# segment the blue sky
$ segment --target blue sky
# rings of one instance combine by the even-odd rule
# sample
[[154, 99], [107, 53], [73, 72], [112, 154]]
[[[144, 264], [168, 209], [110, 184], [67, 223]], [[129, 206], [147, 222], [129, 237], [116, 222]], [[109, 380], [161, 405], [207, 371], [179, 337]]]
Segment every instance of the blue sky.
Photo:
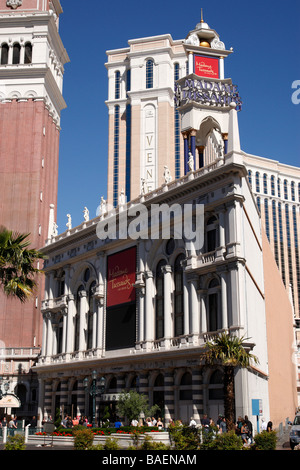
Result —
[[67, 213], [72, 215], [73, 227], [83, 222], [83, 210], [86, 205], [90, 212], [90, 217], [94, 218], [102, 195], [106, 198], [107, 186], [108, 115], [105, 103], [108, 91], [107, 74], [105, 66], [107, 50], [126, 47], [130, 39], [170, 33], [173, 39], [184, 39], [200, 20], [200, 12], [203, 7], [205, 21], [218, 32], [227, 49], [233, 46], [234, 52], [225, 62], [225, 76], [237, 84], [243, 101], [243, 109], [239, 116], [242, 149], [246, 152], [277, 160], [290, 165], [300, 166], [300, 140], [299, 123], [300, 105], [292, 104], [292, 82], [300, 79], [299, 29], [300, 5], [299, 0], [276, 0], [250, 1], [232, 0], [228, 3], [220, 0], [187, 3], [177, 0], [151, 0], [148, 8], [145, 2], [135, 0], [104, 2], [97, 0], [60, 0], [64, 11], [60, 21], [60, 33], [71, 62], [65, 66], [64, 95], [68, 108], [62, 112], [57, 219], [59, 233], [66, 231]]

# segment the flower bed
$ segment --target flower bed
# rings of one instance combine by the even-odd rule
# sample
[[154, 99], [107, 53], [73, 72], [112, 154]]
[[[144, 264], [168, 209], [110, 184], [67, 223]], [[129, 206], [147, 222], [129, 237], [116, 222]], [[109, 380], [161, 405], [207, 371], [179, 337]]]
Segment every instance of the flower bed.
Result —
[[[156, 433], [161, 432], [157, 427], [141, 426], [141, 427], [123, 426], [119, 429], [113, 428], [89, 428], [95, 436], [110, 436], [114, 434], [138, 435], [148, 433]], [[59, 428], [50, 434], [51, 436], [60, 437], [58, 436], [65, 437], [73, 437], [73, 432], [80, 428], [83, 429], [86, 427], [80, 426], [75, 426], [74, 428], [68, 429], [59, 429]], [[42, 431], [34, 434], [37, 436], [49, 436], [48, 433]]]

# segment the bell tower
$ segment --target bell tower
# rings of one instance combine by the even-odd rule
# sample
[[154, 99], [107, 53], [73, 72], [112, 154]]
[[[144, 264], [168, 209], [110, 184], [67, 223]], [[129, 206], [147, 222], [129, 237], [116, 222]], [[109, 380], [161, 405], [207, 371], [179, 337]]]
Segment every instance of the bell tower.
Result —
[[[49, 224], [50, 206], [56, 210], [57, 200], [59, 144], [61, 112], [66, 106], [62, 93], [64, 68], [69, 59], [59, 34], [59, 19], [62, 12], [62, 8], [59, 0], [0, 0], [0, 194], [0, 224], [10, 230], [30, 234], [31, 247], [38, 248], [44, 246], [46, 240], [53, 229]], [[24, 305], [6, 298], [0, 292], [0, 338], [7, 347], [30, 346], [41, 344], [40, 290], [41, 286], [35, 298]]]
[[230, 78], [225, 78], [224, 61], [232, 53], [232, 49], [226, 50], [225, 45], [220, 39], [218, 34], [205, 23], [201, 12], [201, 20], [194, 30], [190, 31], [184, 42], [184, 48], [188, 58], [188, 74], [175, 82], [175, 103], [181, 118], [181, 128], [184, 144], [184, 174], [223, 160], [225, 155], [234, 147], [237, 151], [239, 147], [239, 139], [236, 112], [240, 110], [242, 105], [237, 88]]

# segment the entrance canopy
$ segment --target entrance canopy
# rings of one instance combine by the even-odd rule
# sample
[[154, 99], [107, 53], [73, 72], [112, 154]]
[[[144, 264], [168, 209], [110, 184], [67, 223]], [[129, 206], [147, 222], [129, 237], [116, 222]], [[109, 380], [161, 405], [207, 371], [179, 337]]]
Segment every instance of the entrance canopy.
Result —
[[16, 395], [12, 394], [5, 394], [0, 401], [0, 408], [19, 408], [21, 405], [21, 403], [19, 399]]

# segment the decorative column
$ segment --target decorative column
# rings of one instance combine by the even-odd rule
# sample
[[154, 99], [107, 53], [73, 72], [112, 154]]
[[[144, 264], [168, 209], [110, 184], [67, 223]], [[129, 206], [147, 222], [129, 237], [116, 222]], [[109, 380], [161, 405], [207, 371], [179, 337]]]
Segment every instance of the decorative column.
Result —
[[103, 352], [104, 347], [103, 342], [104, 317], [104, 296], [98, 295], [96, 299], [97, 319], [97, 339], [96, 341], [97, 355], [102, 356], [104, 351]]
[[190, 136], [191, 152], [193, 156], [194, 160], [194, 169], [196, 169], [196, 132], [198, 132], [194, 129], [193, 128], [190, 132]]
[[189, 74], [195, 73], [194, 72], [194, 55], [192, 51], [189, 51], [188, 61], [189, 67]]
[[174, 371], [169, 369], [168, 368], [165, 372], [164, 377], [164, 398], [165, 420], [165, 424], [167, 427], [170, 422], [170, 418], [174, 419]]
[[47, 337], [46, 352], [46, 356], [50, 356], [52, 355], [53, 345], [53, 335], [52, 320], [52, 316], [51, 312], [47, 312], [46, 314], [47, 328]]
[[45, 382], [43, 378], [38, 377], [39, 389], [38, 398], [38, 402], [37, 421], [37, 427], [41, 427], [42, 426], [44, 406], [45, 388]]
[[219, 73], [221, 81], [222, 80], [224, 80], [224, 57], [220, 57], [219, 60], [219, 67], [220, 73]]
[[207, 290], [202, 289], [200, 292], [200, 330], [202, 334], [207, 332], [207, 319], [206, 304]]
[[223, 133], [222, 135], [224, 143], [224, 155], [226, 155], [228, 151], [228, 133]]
[[43, 356], [47, 355], [47, 335], [48, 337], [47, 330], [47, 313], [49, 312], [45, 312], [44, 314], [43, 312], [43, 325], [42, 342], [41, 355]]
[[164, 275], [164, 328], [165, 348], [168, 349], [171, 343], [171, 338], [173, 337], [172, 328], [172, 308], [171, 287], [172, 279], [171, 277], [172, 269], [170, 265], [166, 265], [162, 267], [162, 271]]
[[80, 317], [79, 338], [79, 351], [83, 351], [86, 350], [86, 340], [87, 318], [88, 307], [87, 302], [87, 292], [85, 291], [81, 291], [79, 292], [80, 302]]
[[198, 275], [191, 275], [188, 279], [189, 282], [190, 300], [189, 310], [190, 314], [191, 334], [190, 341], [193, 343], [198, 342], [200, 326], [199, 310], [198, 299], [197, 289], [198, 289]]
[[189, 157], [189, 133], [187, 132], [182, 132], [183, 137], [184, 141], [184, 174], [186, 175], [189, 171], [188, 163]]
[[225, 212], [226, 208], [222, 206], [222, 207], [216, 209], [217, 215], [218, 215], [219, 225], [219, 240], [218, 247], [216, 250], [216, 261], [221, 261], [224, 259], [226, 247], [225, 232]]
[[55, 272], [53, 271], [52, 270], [49, 274], [49, 300], [53, 300], [54, 297], [55, 299], [55, 283], [54, 276]]
[[184, 335], [188, 336], [190, 332], [189, 311], [189, 290], [186, 271], [185, 273], [186, 260], [184, 260], [180, 263], [182, 263], [183, 271], [183, 299], [184, 319]]
[[142, 344], [144, 341], [145, 319], [145, 287], [139, 286], [138, 285], [136, 291], [138, 306], [138, 340], [137, 338], [138, 345], [138, 349], [142, 348]]
[[145, 282], [146, 286], [145, 299], [145, 305], [146, 309], [145, 314], [145, 348], [150, 349], [153, 343], [154, 339], [154, 308], [153, 304], [154, 300], [153, 289], [153, 273], [150, 271], [145, 271]]
[[197, 368], [192, 370], [192, 384], [193, 416], [198, 426], [201, 422], [201, 416], [203, 412], [203, 399], [202, 378], [202, 374], [201, 370]]
[[232, 325], [231, 326], [235, 328], [238, 328], [243, 325], [241, 325], [240, 313], [239, 304], [239, 294], [238, 271], [238, 262], [233, 262], [228, 266], [229, 272], [230, 281], [231, 299]]
[[216, 270], [220, 277], [221, 281], [221, 319], [222, 323], [221, 328], [223, 329], [227, 329], [228, 327], [228, 317], [227, 296], [227, 286], [228, 282], [226, 268], [222, 267]]
[[75, 298], [73, 294], [69, 294], [67, 299], [68, 303], [67, 318], [67, 325], [66, 346], [66, 353], [70, 354], [71, 353], [73, 352], [74, 346], [74, 317], [76, 313], [75, 300]]

